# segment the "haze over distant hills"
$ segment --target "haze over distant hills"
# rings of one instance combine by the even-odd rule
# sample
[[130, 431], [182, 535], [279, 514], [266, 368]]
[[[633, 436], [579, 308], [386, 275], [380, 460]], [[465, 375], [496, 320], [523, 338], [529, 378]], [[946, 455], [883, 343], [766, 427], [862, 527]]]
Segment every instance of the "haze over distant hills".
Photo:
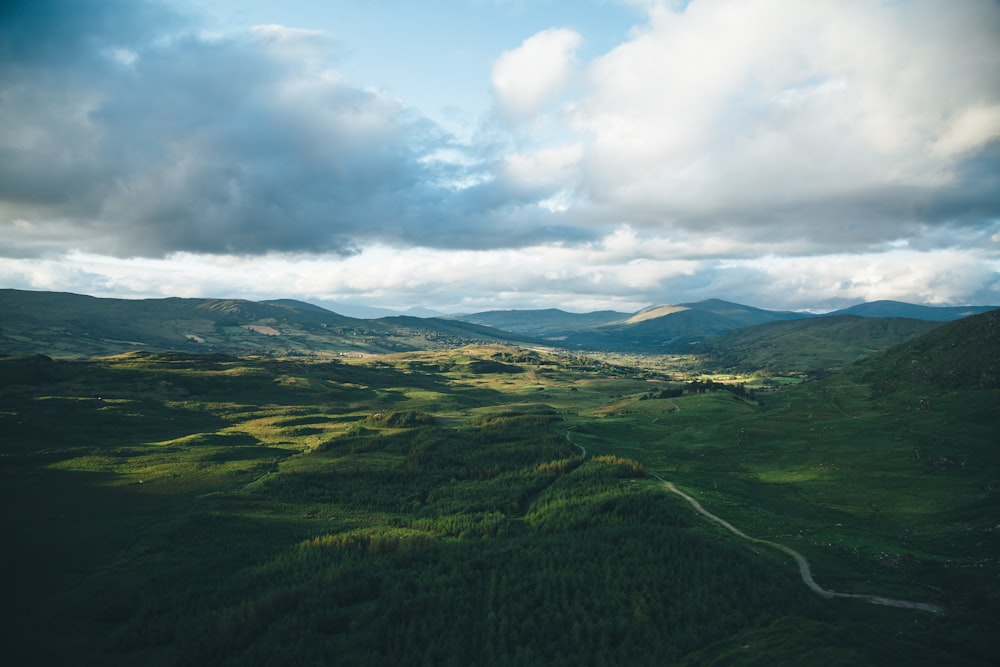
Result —
[[952, 321], [973, 315], [995, 310], [998, 306], [932, 306], [918, 305], [889, 300], [880, 300], [856, 305], [827, 314], [830, 315], [856, 315], [866, 317], [894, 317], [943, 322]]
[[[316, 305], [288, 298], [258, 302], [233, 299], [108, 299], [65, 293], [4, 289], [0, 291], [0, 352], [8, 354], [46, 354], [54, 356], [93, 356], [139, 349], [281, 356], [350, 353], [380, 353], [451, 347], [469, 343], [492, 342], [559, 347], [577, 351], [633, 352], [655, 354], [709, 352], [736, 365], [751, 357], [759, 364], [771, 363], [762, 352], [807, 344], [824, 349], [817, 356], [814, 370], [834, 366], [922, 333], [939, 323], [994, 309], [990, 306], [932, 307], [886, 301], [867, 303], [824, 315], [762, 309], [716, 299], [673, 305], [654, 305], [634, 313], [606, 311], [571, 313], [556, 309], [495, 311], [446, 317], [397, 316], [368, 319], [348, 317]], [[907, 317], [903, 322], [874, 324], [872, 319]]]
[[[868, 318], [904, 318], [934, 322], [944, 322], [992, 310], [994, 306], [939, 307], [922, 306], [892, 301], [871, 302], [820, 315], [810, 313], [768, 310], [714, 299], [673, 305], [655, 305], [631, 314], [609, 311], [575, 314], [553, 309], [495, 311], [455, 316], [469, 322], [538, 337], [569, 348], [601, 350], [627, 350], [651, 353], [675, 353], [695, 351], [692, 347], [714, 336], [757, 325], [853, 315]], [[821, 331], [825, 325], [819, 324], [812, 327], [814, 331]]]

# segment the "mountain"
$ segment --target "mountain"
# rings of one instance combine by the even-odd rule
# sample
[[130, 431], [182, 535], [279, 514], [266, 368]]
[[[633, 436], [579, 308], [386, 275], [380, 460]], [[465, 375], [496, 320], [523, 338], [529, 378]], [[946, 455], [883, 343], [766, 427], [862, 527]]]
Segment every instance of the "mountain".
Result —
[[552, 338], [557, 339], [569, 333], [613, 323], [628, 318], [630, 314], [614, 311], [600, 311], [578, 314], [552, 308], [535, 310], [496, 310], [464, 315], [453, 315], [451, 318], [542, 338]]
[[[921, 331], [916, 325], [849, 324], [834, 319], [841, 316], [885, 317], [877, 313], [909, 313], [909, 318], [938, 323], [991, 309], [984, 306], [940, 308], [886, 301], [863, 304], [826, 316], [762, 309], [715, 299], [672, 305], [655, 305], [632, 314], [613, 311], [571, 313], [557, 309], [492, 311], [439, 318], [396, 314], [371, 320], [348, 317], [317, 305], [292, 299], [280, 299], [257, 302], [237, 299], [109, 299], [65, 293], [0, 289], [0, 352], [15, 354], [43, 353], [55, 356], [91, 357], [139, 349], [150, 351], [178, 350], [278, 356], [344, 353], [380, 353], [439, 348], [481, 342], [560, 346], [568, 349], [658, 354], [710, 352], [729, 364], [784, 364], [810, 371], [834, 367]], [[708, 339], [756, 325], [813, 321], [829, 323], [766, 330], [703, 345]], [[768, 358], [766, 350], [781, 352]], [[420, 316], [430, 311], [412, 310]]]
[[258, 302], [235, 299], [108, 299], [68, 293], [40, 292], [6, 289], [0, 290], [0, 354], [41, 354], [66, 357], [93, 357], [140, 349], [151, 351], [179, 351], [276, 356], [348, 353], [379, 353], [450, 347], [476, 342], [537, 343], [526, 336], [467, 323], [429, 318], [395, 317], [371, 320], [352, 319], [309, 303], [287, 299]]
[[705, 341], [698, 349], [719, 368], [739, 372], [794, 372], [812, 375], [822, 375], [877, 352], [904, 342], [941, 326], [940, 322], [900, 318], [862, 317], [855, 315], [839, 315], [772, 322], [744, 327]]
[[998, 306], [929, 306], [912, 304], [889, 300], [880, 300], [860, 304], [829, 313], [827, 315], [856, 315], [866, 317], [891, 317], [917, 319], [930, 321], [947, 322], [994, 310]]
[[[866, 303], [825, 315], [800, 312], [768, 310], [716, 299], [695, 302], [653, 305], [631, 314], [609, 311], [575, 314], [556, 309], [491, 311], [451, 317], [544, 339], [554, 345], [584, 350], [650, 353], [654, 354], [704, 352], [701, 346], [706, 340], [757, 325], [817, 321], [815, 325], [773, 329], [713, 343], [711, 352], [733, 365], [791, 363], [792, 367], [810, 371], [833, 368], [928, 330], [912, 321], [940, 323], [992, 310], [991, 306], [944, 307], [923, 306], [887, 301]], [[752, 337], [764, 335], [763, 344], [781, 353], [771, 359], [757, 351], [749, 355]], [[861, 321], [829, 319], [841, 317], [909, 319], [911, 324], [865, 323]], [[807, 342], [813, 358], [801, 354], [794, 346]], [[778, 350], [781, 345], [791, 345], [790, 349]]]
[[654, 305], [631, 314], [614, 311], [601, 311], [578, 314], [555, 309], [490, 311], [452, 317], [459, 319], [545, 339], [554, 344], [573, 349], [644, 352], [649, 353], [688, 352], [692, 344], [739, 327], [770, 321], [811, 317], [807, 314], [766, 310], [710, 298], [704, 301], [674, 305]]
[[628, 351], [650, 353], [683, 353], [693, 351], [693, 347], [711, 336], [718, 335], [743, 327], [766, 322], [787, 320], [810, 317], [804, 314], [760, 309], [715, 299], [675, 305], [659, 305], [641, 310], [627, 318], [582, 331], [565, 333], [562, 344], [569, 347], [607, 351]]
[[445, 317], [445, 313], [417, 306], [412, 307], [404, 311], [358, 304], [330, 301], [332, 302], [323, 302], [325, 308], [349, 317], [360, 319], [375, 319], [405, 315], [420, 317]]
[[773, 321], [801, 319], [811, 316], [807, 313], [787, 311], [777, 311], [767, 310], [725, 301], [718, 299], [709, 299], [692, 303], [680, 304], [684, 307], [712, 313], [725, 318], [734, 325], [746, 326]]
[[314, 304], [293, 299], [276, 299], [258, 302], [267, 305], [274, 305], [279, 307], [290, 308], [305, 311], [309, 311], [323, 313], [327, 313], [331, 312], [330, 310]]
[[1000, 308], [985, 313], [973, 315], [939, 326], [931, 332], [888, 350], [883, 354], [869, 360], [865, 366], [870, 377], [883, 389], [907, 385], [920, 385], [938, 390], [979, 389], [1000, 389]]

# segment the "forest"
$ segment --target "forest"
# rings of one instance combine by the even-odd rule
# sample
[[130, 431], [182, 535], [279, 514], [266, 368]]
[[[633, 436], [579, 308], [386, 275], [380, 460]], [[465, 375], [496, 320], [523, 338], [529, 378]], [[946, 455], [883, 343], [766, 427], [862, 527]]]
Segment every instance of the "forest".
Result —
[[[6, 664], [157, 665], [562, 665], [794, 665], [991, 664], [998, 605], [994, 541], [977, 549], [918, 536], [888, 503], [876, 513], [792, 480], [799, 463], [782, 463], [786, 480], [756, 464], [771, 419], [784, 419], [789, 432], [833, 425], [800, 386], [776, 391], [761, 378], [722, 379], [629, 368], [495, 346], [350, 360], [271, 359], [213, 355], [132, 353], [86, 361], [2, 357], [3, 496], [9, 537], [1, 564], [12, 577], [3, 619]], [[790, 544], [812, 559], [816, 577], [837, 587], [940, 603], [949, 611], [937, 614], [822, 598], [805, 587], [788, 555], [736, 539], [663, 488], [664, 475], [753, 533]], [[993, 494], [980, 491], [980, 508], [947, 509], [947, 520], [972, 530], [990, 510]], [[971, 453], [992, 425], [985, 423], [962, 434]], [[958, 489], [947, 471], [933, 480], [940, 494]], [[841, 408], [852, 412], [849, 390], [836, 388]], [[847, 465], [825, 451], [826, 465]]]

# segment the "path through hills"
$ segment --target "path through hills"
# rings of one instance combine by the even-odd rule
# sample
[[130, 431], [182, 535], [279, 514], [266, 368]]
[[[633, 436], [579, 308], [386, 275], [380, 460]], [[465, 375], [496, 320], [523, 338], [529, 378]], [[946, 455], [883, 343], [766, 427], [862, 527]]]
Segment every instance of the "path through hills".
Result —
[[[838, 598], [847, 598], [863, 600], [869, 603], [893, 607], [913, 609], [939, 614], [944, 612], [944, 608], [934, 604], [895, 599], [865, 594], [843, 593], [822, 588], [813, 578], [809, 562], [802, 554], [788, 546], [767, 540], [751, 537], [728, 522], [705, 509], [698, 501], [679, 489], [671, 482], [657, 474], [650, 472], [650, 476], [660, 481], [666, 489], [678, 495], [688, 502], [697, 512], [722, 526], [740, 538], [777, 549], [791, 556], [797, 562], [803, 583], [810, 589], [822, 597], [829, 599]], [[581, 450], [582, 458], [586, 458], [586, 449], [572, 440], [570, 431], [566, 431], [566, 438], [569, 443]]]

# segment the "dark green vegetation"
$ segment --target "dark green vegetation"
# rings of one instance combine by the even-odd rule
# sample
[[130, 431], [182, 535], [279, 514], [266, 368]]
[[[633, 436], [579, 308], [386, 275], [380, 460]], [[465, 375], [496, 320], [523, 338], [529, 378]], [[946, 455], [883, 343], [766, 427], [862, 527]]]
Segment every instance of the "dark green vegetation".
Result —
[[556, 345], [576, 350], [657, 354], [694, 353], [719, 357], [721, 364], [742, 370], [779, 369], [785, 372], [824, 371], [840, 366], [929, 330], [931, 322], [940, 323], [987, 312], [995, 306], [932, 307], [885, 301], [866, 303], [822, 316], [807, 313], [767, 310], [714, 299], [691, 303], [652, 306], [631, 315], [612, 311], [574, 314], [552, 309], [531, 311], [491, 311], [458, 317], [466, 321], [544, 339]]
[[529, 342], [527, 337], [458, 321], [400, 316], [371, 320], [349, 318], [308, 303], [291, 300], [256, 302], [233, 299], [187, 299], [177, 298], [130, 300], [96, 298], [77, 294], [0, 289], [0, 354], [29, 354], [40, 350], [51, 356], [81, 358], [115, 354], [137, 349], [281, 357], [296, 356], [333, 356], [345, 353], [381, 353], [434, 348], [450, 348], [474, 342]]
[[[626, 354], [710, 354], [718, 358], [716, 364], [743, 372], [747, 368], [792, 371], [824, 372], [928, 330], [918, 320], [939, 322], [980, 312], [986, 307], [932, 308], [886, 301], [852, 308], [872, 321], [846, 326], [844, 318], [759, 309], [715, 299], [672, 306], [655, 306], [630, 314], [609, 311], [575, 314], [557, 310], [497, 311], [445, 318], [389, 317], [356, 320], [308, 303], [287, 299], [259, 302], [231, 299], [102, 299], [74, 294], [0, 289], [0, 354], [29, 354], [40, 351], [54, 357], [85, 358], [123, 353], [136, 349], [280, 357], [329, 357], [347, 354], [375, 354], [432, 349], [450, 349], [468, 344], [499, 343], [554, 347], [578, 351]], [[889, 319], [879, 313], [912, 313], [914, 320]], [[782, 353], [789, 344], [799, 356]], [[771, 325], [755, 331], [754, 326]], [[777, 355], [768, 352], [778, 346]]]
[[[161, 665], [387, 664], [993, 665], [993, 632], [1000, 618], [1000, 450], [1000, 315], [993, 313], [946, 325], [820, 381], [775, 390], [745, 376], [754, 396], [698, 377], [692, 360], [660, 359], [655, 372], [496, 345], [348, 360], [239, 358], [219, 355], [133, 353], [86, 361], [33, 356], [0, 358], [0, 493], [6, 530], [1, 566], [8, 575], [1, 640], [4, 664]], [[668, 479], [749, 534], [787, 545], [809, 557], [817, 581], [826, 588], [940, 604], [944, 615], [819, 598], [804, 587], [789, 556], [738, 540], [668, 493], [647, 471]]]
[[770, 311], [714, 299], [693, 303], [654, 306], [629, 314], [606, 311], [584, 314], [572, 314], [557, 310], [533, 311], [494, 311], [463, 316], [466, 321], [547, 339], [563, 347], [599, 351], [629, 351], [655, 354], [691, 352], [691, 346], [713, 335], [719, 335], [738, 328], [768, 322], [801, 319], [809, 315], [798, 313]]
[[794, 373], [817, 377], [825, 375], [848, 364], [927, 332], [939, 326], [939, 322], [913, 319], [851, 316], [843, 315], [788, 321], [780, 321], [741, 328], [718, 337], [706, 340], [699, 348], [699, 353], [709, 359], [714, 368], [731, 372], [746, 373]]
[[854, 315], [868, 317], [903, 318], [943, 322], [951, 321], [977, 314], [981, 314], [994, 310], [997, 306], [924, 306], [888, 300], [880, 300], [855, 305], [829, 314], [834, 315]]

